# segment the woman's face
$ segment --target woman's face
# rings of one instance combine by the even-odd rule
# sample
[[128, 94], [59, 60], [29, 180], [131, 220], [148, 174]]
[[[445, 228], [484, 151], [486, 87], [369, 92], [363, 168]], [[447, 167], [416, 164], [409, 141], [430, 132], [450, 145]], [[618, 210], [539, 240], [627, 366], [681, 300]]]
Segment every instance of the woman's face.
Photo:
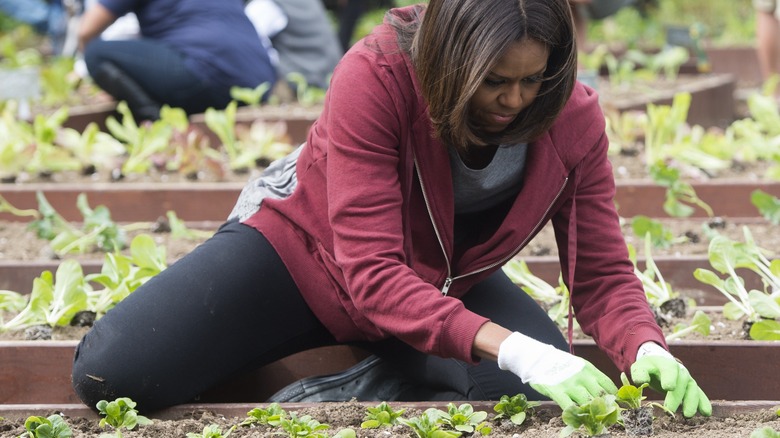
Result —
[[472, 97], [470, 101], [469, 115], [473, 123], [482, 130], [489, 133], [500, 133], [516, 118], [518, 114], [532, 103], [541, 86], [549, 55], [549, 49], [541, 43], [531, 39], [525, 38], [510, 45], [505, 54], [501, 57]]

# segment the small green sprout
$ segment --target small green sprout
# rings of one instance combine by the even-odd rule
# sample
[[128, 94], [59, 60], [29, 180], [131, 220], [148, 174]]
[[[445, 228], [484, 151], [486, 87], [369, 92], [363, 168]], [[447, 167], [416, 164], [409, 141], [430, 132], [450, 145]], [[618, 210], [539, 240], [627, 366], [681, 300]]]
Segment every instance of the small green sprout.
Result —
[[350, 428], [345, 428], [336, 433], [332, 438], [356, 438], [356, 433], [354, 429]]
[[[55, 414], [48, 417], [32, 416], [27, 418], [24, 425], [26, 432], [28, 438], [71, 438], [73, 435], [71, 429], [60, 415]], [[24, 434], [19, 438], [25, 438]]]
[[136, 404], [131, 398], [121, 397], [109, 402], [105, 400], [100, 400], [96, 405], [99, 414], [103, 417], [99, 423], [100, 427], [110, 426], [115, 429], [115, 437], [122, 438], [121, 429], [133, 430], [138, 425], [147, 425], [153, 422], [146, 417], [138, 414], [138, 412], [135, 408]]
[[457, 438], [461, 436], [461, 432], [442, 429], [436, 418], [433, 417], [426, 411], [418, 417], [414, 417], [407, 419], [403, 418], [399, 418], [399, 422], [411, 428], [418, 438]]
[[396, 424], [399, 424], [399, 418], [401, 418], [406, 409], [394, 410], [386, 402], [382, 402], [375, 407], [368, 407], [367, 412], [361, 424], [361, 428], [366, 429], [374, 429], [384, 427], [389, 427]]
[[242, 426], [246, 426], [254, 424], [258, 424], [275, 426], [279, 426], [281, 422], [287, 415], [286, 411], [277, 403], [270, 403], [266, 409], [260, 408], [255, 408], [247, 413], [247, 418], [238, 425]]
[[610, 394], [594, 398], [590, 402], [580, 405], [572, 405], [566, 408], [562, 414], [562, 420], [567, 426], [561, 432], [560, 437], [567, 437], [576, 431], [580, 431], [587, 436], [598, 436], [606, 433], [609, 427], [617, 423], [619, 419], [619, 406], [614, 395]]
[[540, 402], [530, 401], [529, 402], [525, 394], [520, 393], [511, 397], [504, 395], [501, 396], [498, 403], [493, 408], [497, 415], [493, 418], [498, 419], [509, 419], [513, 424], [520, 425], [523, 423], [528, 415], [532, 415], [535, 407], [540, 405]]
[[766, 427], [756, 429], [751, 433], [750, 438], [780, 438], [780, 431], [777, 431], [772, 428], [768, 426]]
[[309, 415], [298, 417], [295, 413], [291, 413], [289, 418], [281, 418], [280, 427], [286, 432], [290, 438], [326, 438], [327, 434], [319, 432], [329, 428], [329, 424], [324, 424], [313, 418]]
[[692, 319], [690, 325], [686, 326], [681, 324], [676, 326], [672, 334], [666, 336], [666, 341], [669, 341], [681, 338], [686, 335], [693, 332], [697, 332], [707, 337], [710, 334], [711, 320], [705, 313], [700, 310], [697, 310]]
[[188, 438], [227, 438], [230, 434], [237, 427], [234, 425], [226, 432], [224, 434], [218, 424], [211, 424], [206, 426], [205, 426], [202, 433], [187, 433], [186, 436]]
[[436, 422], [454, 430], [470, 434], [476, 431], [483, 435], [487, 435], [491, 430], [484, 421], [487, 417], [487, 412], [483, 411], [474, 411], [473, 406], [467, 403], [457, 406], [453, 403], [449, 403], [446, 412], [435, 408], [431, 408], [425, 411], [430, 417], [435, 419]]

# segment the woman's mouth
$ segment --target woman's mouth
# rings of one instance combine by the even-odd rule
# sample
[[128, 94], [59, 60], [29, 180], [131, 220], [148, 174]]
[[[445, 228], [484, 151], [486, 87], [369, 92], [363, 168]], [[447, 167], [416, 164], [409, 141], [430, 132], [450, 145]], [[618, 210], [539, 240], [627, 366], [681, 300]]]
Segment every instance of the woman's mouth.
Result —
[[508, 125], [516, 118], [516, 114], [509, 114], [491, 113], [487, 113], [487, 121], [489, 125], [500, 126], [500, 129], [504, 129]]

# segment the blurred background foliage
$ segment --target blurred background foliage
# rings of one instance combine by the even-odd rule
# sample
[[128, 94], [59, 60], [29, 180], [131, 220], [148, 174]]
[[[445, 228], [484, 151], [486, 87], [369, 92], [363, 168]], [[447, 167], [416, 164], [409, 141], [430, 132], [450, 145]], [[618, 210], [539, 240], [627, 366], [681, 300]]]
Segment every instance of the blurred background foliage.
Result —
[[[751, 0], [635, 0], [634, 6], [623, 8], [614, 15], [603, 20], [589, 22], [588, 38], [593, 44], [604, 43], [610, 44], [619, 43], [629, 48], [662, 47], [667, 41], [667, 30], [671, 27], [693, 27], [704, 33], [703, 37], [711, 46], [752, 45], [755, 37], [755, 14]], [[373, 27], [380, 23], [387, 7], [375, 7], [362, 16], [356, 28], [353, 38], [353, 42], [369, 33]], [[419, 3], [413, 0], [394, 0], [390, 2], [396, 7]]]

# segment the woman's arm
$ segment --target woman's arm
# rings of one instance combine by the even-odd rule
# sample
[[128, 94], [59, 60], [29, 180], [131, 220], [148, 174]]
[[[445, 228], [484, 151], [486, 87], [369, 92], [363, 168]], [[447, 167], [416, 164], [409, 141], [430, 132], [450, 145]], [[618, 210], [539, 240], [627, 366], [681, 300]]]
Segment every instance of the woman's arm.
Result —
[[79, 51], [82, 51], [88, 42], [97, 37], [118, 18], [108, 9], [99, 3], [95, 3], [93, 6], [86, 10], [81, 18], [78, 33]]
[[480, 328], [475, 337], [472, 351], [474, 355], [484, 359], [496, 361], [498, 357], [499, 348], [501, 343], [513, 332], [493, 322], [487, 322]]

